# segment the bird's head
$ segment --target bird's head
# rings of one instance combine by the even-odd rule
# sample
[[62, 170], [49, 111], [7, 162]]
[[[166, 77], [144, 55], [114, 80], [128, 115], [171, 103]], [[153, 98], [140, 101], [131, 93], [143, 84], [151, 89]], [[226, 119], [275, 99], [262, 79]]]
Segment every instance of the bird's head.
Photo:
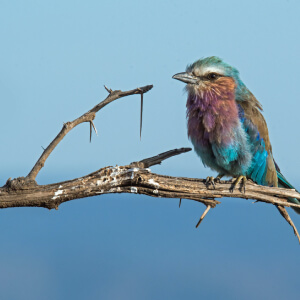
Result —
[[244, 85], [239, 77], [239, 72], [234, 68], [217, 57], [213, 56], [198, 60], [192, 64], [188, 65], [185, 72], [175, 74], [172, 78], [182, 81], [187, 84], [186, 89], [191, 96], [195, 95], [204, 98], [217, 98], [221, 97], [223, 100], [235, 98], [235, 95], [240, 92]]

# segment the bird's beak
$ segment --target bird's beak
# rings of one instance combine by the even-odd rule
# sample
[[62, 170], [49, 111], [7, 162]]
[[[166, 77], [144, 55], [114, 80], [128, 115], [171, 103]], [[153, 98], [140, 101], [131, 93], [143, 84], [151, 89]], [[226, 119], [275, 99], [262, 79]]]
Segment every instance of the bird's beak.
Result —
[[196, 84], [198, 81], [200, 79], [192, 75], [185, 72], [181, 72], [183, 73], [178, 73], [171, 77], [178, 80], [179, 80], [188, 84]]

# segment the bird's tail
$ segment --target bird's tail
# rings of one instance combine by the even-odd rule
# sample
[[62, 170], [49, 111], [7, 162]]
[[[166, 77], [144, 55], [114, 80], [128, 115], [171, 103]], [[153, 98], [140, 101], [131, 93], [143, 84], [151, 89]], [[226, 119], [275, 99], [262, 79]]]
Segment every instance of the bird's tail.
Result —
[[[280, 187], [294, 189], [296, 190], [287, 180], [279, 171], [277, 171], [278, 181], [278, 186]], [[299, 204], [300, 204], [300, 201], [298, 199], [294, 198], [288, 198], [288, 201], [292, 203]], [[296, 213], [300, 214], [300, 208], [298, 208], [292, 207]]]

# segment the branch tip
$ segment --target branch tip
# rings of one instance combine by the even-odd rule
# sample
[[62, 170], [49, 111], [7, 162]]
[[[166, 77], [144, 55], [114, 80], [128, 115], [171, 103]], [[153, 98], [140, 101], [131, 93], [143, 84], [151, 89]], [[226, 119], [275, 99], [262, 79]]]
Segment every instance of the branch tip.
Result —
[[210, 210], [211, 206], [209, 205], [208, 204], [205, 210], [199, 220], [196, 226], [197, 229], [198, 227], [201, 223], [208, 212]]
[[111, 94], [113, 92], [112, 89], [107, 88], [105, 84], [104, 87], [109, 94]]
[[286, 207], [284, 207], [280, 205], [276, 205], [276, 206], [278, 209], [280, 213], [284, 218], [290, 225], [293, 229], [295, 235], [298, 239], [300, 245], [300, 237], [296, 227], [290, 217], [288, 213], [285, 208]]
[[188, 152], [192, 150], [191, 148], [178, 148], [180, 149], [175, 149], [167, 151], [155, 156], [148, 158], [142, 160], [138, 162], [134, 162], [130, 164], [132, 165], [139, 164], [140, 166], [142, 165], [147, 168], [148, 167], [155, 165], [161, 164], [162, 161], [167, 159], [173, 156], [175, 156], [183, 153]]

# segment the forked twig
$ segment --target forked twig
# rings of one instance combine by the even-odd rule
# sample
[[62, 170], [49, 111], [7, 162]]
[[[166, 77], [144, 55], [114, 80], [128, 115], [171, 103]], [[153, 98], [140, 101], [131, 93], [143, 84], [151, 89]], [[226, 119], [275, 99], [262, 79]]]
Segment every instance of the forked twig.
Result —
[[105, 84], [104, 87], [109, 94], [111, 94], [113, 92], [112, 89], [107, 88]]
[[117, 90], [113, 91], [105, 86], [105, 88], [109, 93], [106, 99], [101, 102], [95, 106], [90, 110], [78, 118], [70, 122], [64, 123], [63, 127], [59, 133], [44, 151], [32, 169], [27, 176], [27, 179], [33, 181], [36, 177], [39, 172], [44, 165], [45, 162], [51, 153], [59, 143], [66, 135], [69, 131], [78, 125], [84, 122], [90, 122], [90, 140], [91, 138], [91, 126], [93, 126], [96, 132], [95, 125], [94, 127], [93, 121], [95, 118], [97, 112], [108, 104], [120, 98], [131, 95], [138, 94], [142, 94], [147, 92], [152, 89], [153, 85], [148, 85], [146, 86], [127, 91], [123, 91]]

